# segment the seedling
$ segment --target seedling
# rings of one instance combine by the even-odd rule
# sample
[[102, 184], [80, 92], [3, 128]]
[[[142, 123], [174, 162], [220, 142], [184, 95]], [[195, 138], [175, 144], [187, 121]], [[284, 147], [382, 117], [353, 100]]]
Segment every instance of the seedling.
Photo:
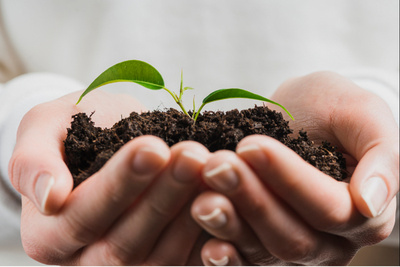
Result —
[[145, 62], [137, 60], [129, 60], [118, 63], [109, 68], [97, 77], [81, 95], [77, 103], [78, 104], [86, 94], [97, 88], [110, 83], [121, 82], [133, 82], [151, 90], [159, 90], [163, 89], [168, 92], [186, 115], [191, 117], [196, 122], [200, 112], [206, 104], [224, 99], [239, 98], [244, 98], [264, 101], [280, 106], [294, 121], [294, 119], [287, 109], [280, 104], [262, 96], [242, 89], [236, 88], [220, 89], [213, 92], [204, 98], [201, 105], [196, 112], [195, 107], [195, 103], [193, 99], [193, 111], [192, 116], [190, 116], [184, 107], [182, 101], [182, 97], [185, 91], [194, 88], [188, 87], [183, 87], [183, 83], [182, 72], [181, 77], [179, 95], [166, 88], [161, 74], [151, 65]]

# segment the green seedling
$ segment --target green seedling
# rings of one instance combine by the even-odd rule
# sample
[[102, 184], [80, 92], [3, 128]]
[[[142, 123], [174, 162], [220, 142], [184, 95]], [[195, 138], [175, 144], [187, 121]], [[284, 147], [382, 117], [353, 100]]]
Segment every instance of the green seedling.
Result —
[[97, 88], [107, 84], [118, 82], [132, 82], [152, 90], [160, 90], [162, 89], [168, 92], [184, 113], [192, 118], [195, 122], [204, 106], [209, 103], [220, 100], [235, 98], [244, 98], [265, 101], [276, 105], [280, 107], [294, 120], [294, 119], [287, 109], [280, 104], [262, 96], [250, 92], [243, 89], [236, 88], [220, 89], [213, 92], [204, 98], [201, 105], [196, 112], [195, 107], [195, 102], [193, 98], [193, 109], [192, 116], [189, 115], [182, 103], [182, 98], [185, 91], [194, 88], [188, 87], [183, 87], [183, 75], [181, 71], [181, 78], [179, 95], [166, 88], [161, 74], [151, 65], [145, 62], [137, 60], [129, 60], [127, 61], [121, 62], [109, 68], [97, 77], [81, 95], [77, 103], [78, 104], [86, 94]]

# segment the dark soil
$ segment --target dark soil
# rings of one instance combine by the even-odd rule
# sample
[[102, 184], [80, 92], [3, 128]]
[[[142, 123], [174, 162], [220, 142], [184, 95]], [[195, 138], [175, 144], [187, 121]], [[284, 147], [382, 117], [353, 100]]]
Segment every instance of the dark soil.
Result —
[[296, 138], [290, 137], [293, 132], [288, 126], [288, 122], [284, 120], [281, 113], [271, 110], [266, 107], [256, 107], [254, 108], [240, 111], [236, 110], [226, 112], [205, 112], [199, 116], [195, 125], [189, 117], [174, 109], [163, 111], [156, 111], [139, 114], [134, 112], [128, 117], [118, 122], [111, 128], [102, 129], [95, 126], [91, 120], [91, 116], [81, 113], [74, 115], [67, 137], [64, 142], [68, 166], [74, 178], [74, 185], [76, 186], [100, 169], [113, 154], [126, 143], [136, 137], [143, 135], [154, 135], [160, 137], [170, 146], [185, 140], [192, 140], [200, 142], [212, 152], [223, 149], [235, 150], [237, 143], [246, 136], [254, 134], [268, 135], [278, 140], [293, 150], [309, 163], [338, 181], [346, 178], [346, 164], [342, 154], [327, 142], [317, 146], [308, 137], [306, 132], [300, 131]]

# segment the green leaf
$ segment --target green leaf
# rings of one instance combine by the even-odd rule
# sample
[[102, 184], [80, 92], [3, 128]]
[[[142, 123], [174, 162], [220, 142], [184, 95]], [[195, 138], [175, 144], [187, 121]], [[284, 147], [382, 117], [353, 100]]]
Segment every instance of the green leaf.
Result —
[[164, 83], [163, 79], [161, 75], [154, 67], [147, 63], [142, 61], [136, 60], [130, 60], [121, 62], [109, 68], [97, 77], [82, 94], [76, 104], [78, 104], [86, 94], [99, 87], [110, 83], [121, 82], [133, 82], [152, 90], [158, 90], [164, 88]]
[[243, 89], [235, 88], [231, 88], [227, 89], [223, 89], [217, 90], [211, 93], [206, 97], [203, 99], [203, 103], [201, 108], [206, 104], [216, 101], [225, 99], [236, 98], [245, 98], [264, 101], [267, 102], [277, 105], [280, 107], [294, 120], [293, 116], [291, 115], [287, 109], [280, 104], [262, 96], [250, 92]]

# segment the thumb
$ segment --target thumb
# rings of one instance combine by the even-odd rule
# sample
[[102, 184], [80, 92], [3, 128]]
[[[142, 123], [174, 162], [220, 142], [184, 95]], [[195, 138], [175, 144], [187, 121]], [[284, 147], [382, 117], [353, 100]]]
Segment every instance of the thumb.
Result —
[[375, 146], [367, 151], [365, 155], [361, 159], [350, 181], [350, 192], [359, 211], [366, 217], [375, 217], [381, 214], [386, 208], [399, 190], [399, 155], [398, 146], [392, 143], [391, 144], [383, 143]]
[[341, 103], [334, 111], [331, 115], [330, 126], [334, 134], [347, 152], [358, 162], [350, 181], [349, 189], [354, 203], [360, 213], [369, 218], [377, 216], [382, 213], [395, 196], [399, 190], [399, 128], [388, 105], [380, 98], [373, 94], [354, 88], [346, 93], [346, 97], [341, 98]]
[[48, 215], [56, 213], [63, 204], [71, 191], [73, 186], [71, 174], [62, 160], [62, 158], [35, 144], [35, 146], [15, 151], [13, 156], [10, 161], [9, 168], [9, 175], [14, 188], [34, 203], [41, 213]]
[[347, 141], [353, 143], [348, 147], [353, 147], [352, 153], [358, 161], [356, 168], [350, 182], [350, 192], [357, 208], [365, 217], [375, 217], [381, 214], [386, 208], [395, 196], [399, 190], [399, 128], [393, 117], [391, 112], [387, 105], [376, 99], [373, 103], [369, 102], [364, 107], [369, 108], [359, 115], [357, 120], [352, 121], [353, 130], [347, 137]]
[[33, 202], [40, 212], [44, 214], [49, 215], [56, 213], [64, 203], [71, 191], [73, 186], [73, 181], [70, 172], [63, 159], [62, 141], [65, 134], [61, 131], [63, 127], [56, 127], [42, 116], [38, 116], [41, 110], [35, 108], [27, 113], [21, 122], [18, 131], [16, 144], [13, 154], [9, 163], [9, 176], [12, 184], [16, 190]]

